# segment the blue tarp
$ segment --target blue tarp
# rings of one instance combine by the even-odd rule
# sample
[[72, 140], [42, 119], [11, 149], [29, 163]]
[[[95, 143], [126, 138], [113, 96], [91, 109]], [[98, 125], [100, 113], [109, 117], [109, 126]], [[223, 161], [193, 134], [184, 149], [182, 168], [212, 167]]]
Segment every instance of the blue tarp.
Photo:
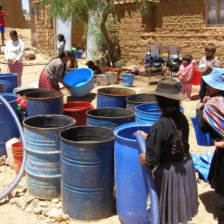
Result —
[[201, 175], [206, 182], [208, 181], [208, 176], [211, 163], [214, 154], [214, 150], [212, 150], [207, 152], [206, 152], [200, 155], [194, 155], [196, 154], [191, 155], [193, 160], [195, 170]]

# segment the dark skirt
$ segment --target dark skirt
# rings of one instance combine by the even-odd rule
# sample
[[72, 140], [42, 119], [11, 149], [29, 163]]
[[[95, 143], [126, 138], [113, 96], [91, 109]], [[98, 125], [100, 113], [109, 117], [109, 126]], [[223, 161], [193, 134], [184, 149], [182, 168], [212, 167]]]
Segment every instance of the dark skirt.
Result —
[[164, 223], [173, 224], [186, 223], [192, 219], [192, 217], [196, 215], [198, 211], [198, 197], [197, 186], [193, 162], [191, 158], [190, 154], [188, 154], [185, 159], [179, 162], [166, 163], [159, 166], [156, 170], [154, 174], [159, 198], [160, 220], [160, 224], [166, 224]]
[[216, 193], [224, 196], [224, 149], [220, 148], [217, 148], [212, 159], [211, 165], [210, 167], [208, 179], [210, 184], [212, 188], [214, 188]]

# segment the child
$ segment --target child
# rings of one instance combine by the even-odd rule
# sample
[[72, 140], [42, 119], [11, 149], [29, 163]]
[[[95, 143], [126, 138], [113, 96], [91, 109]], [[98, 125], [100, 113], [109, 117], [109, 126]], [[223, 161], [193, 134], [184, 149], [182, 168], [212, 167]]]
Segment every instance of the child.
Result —
[[[219, 63], [218, 59], [214, 57], [214, 55], [216, 51], [216, 47], [213, 43], [209, 43], [209, 44], [205, 46], [205, 56], [201, 58], [200, 64], [204, 64], [207, 65], [207, 70], [201, 74], [203, 75], [201, 76], [208, 75], [210, 73], [213, 67], [219, 67]], [[200, 89], [199, 93], [200, 101], [203, 102], [203, 99], [206, 95], [206, 84], [202, 78], [201, 77], [200, 85]]]
[[57, 52], [58, 54], [62, 53], [65, 49], [65, 45], [66, 41], [65, 42], [64, 35], [62, 34], [58, 34], [58, 38], [59, 44], [57, 46]]
[[4, 36], [5, 30], [5, 18], [7, 15], [7, 13], [3, 11], [1, 2], [0, 5], [0, 29], [2, 41], [2, 46], [4, 46], [4, 42], [5, 38]]
[[179, 68], [179, 72], [175, 75], [178, 76], [181, 82], [181, 91], [184, 95], [185, 93], [187, 97], [186, 96], [187, 101], [190, 101], [191, 99], [192, 85], [192, 81], [194, 70], [195, 61], [193, 60], [191, 55], [184, 55], [182, 60], [182, 64]]
[[70, 72], [70, 70], [74, 70], [74, 69], [78, 68], [78, 63], [76, 58], [76, 54], [72, 52], [71, 51], [71, 56], [69, 62], [67, 64], [67, 68]]
[[101, 74], [102, 73], [99, 67], [95, 65], [96, 64], [92, 61], [89, 61], [85, 64], [89, 67], [88, 68], [92, 69], [94, 74]]

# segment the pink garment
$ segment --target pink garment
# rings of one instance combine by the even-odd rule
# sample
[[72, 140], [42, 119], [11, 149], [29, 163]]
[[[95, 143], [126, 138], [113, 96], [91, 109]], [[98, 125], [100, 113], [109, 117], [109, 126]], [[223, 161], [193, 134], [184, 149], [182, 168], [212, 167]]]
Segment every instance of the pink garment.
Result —
[[179, 80], [180, 78], [181, 83], [190, 83], [192, 82], [193, 74], [194, 74], [194, 70], [195, 60], [192, 60], [190, 64], [186, 66], [182, 65], [179, 68], [179, 72], [178, 70], [177, 76], [179, 76]]
[[18, 62], [14, 64], [9, 62], [8, 63], [8, 70], [7, 68], [8, 73], [17, 73], [18, 75], [18, 82], [20, 88], [22, 81], [23, 66], [23, 63]]
[[59, 85], [55, 86], [52, 85], [50, 81], [50, 79], [47, 74], [45, 70], [43, 70], [40, 76], [39, 81], [39, 88], [45, 88], [49, 90], [53, 90], [60, 91]]
[[183, 83], [185, 82], [181, 83], [182, 84], [181, 88], [181, 92], [184, 94], [186, 94], [186, 97], [187, 101], [191, 100], [192, 87], [192, 83]]

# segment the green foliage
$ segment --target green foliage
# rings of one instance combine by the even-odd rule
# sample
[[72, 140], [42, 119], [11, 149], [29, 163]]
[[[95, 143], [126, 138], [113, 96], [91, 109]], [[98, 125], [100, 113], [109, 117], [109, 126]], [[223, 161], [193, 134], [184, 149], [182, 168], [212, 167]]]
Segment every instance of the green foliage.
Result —
[[116, 62], [114, 63], [116, 64], [114, 64], [116, 68], [121, 68], [125, 66], [126, 64], [127, 66], [127, 61], [124, 57], [123, 59], [121, 59]]

